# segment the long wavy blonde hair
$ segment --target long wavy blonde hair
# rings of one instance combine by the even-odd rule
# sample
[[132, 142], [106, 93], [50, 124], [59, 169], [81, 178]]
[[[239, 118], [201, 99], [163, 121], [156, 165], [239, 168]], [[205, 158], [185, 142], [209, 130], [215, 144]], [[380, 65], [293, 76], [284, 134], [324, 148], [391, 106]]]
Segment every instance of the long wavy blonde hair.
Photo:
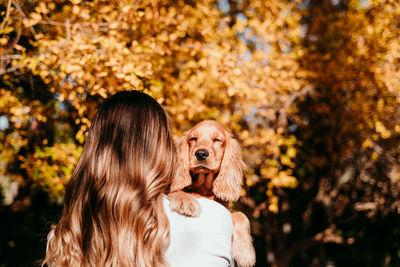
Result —
[[103, 103], [94, 118], [81, 156], [66, 188], [64, 207], [60, 222], [55, 225], [49, 238], [47, 253], [42, 266], [116, 266], [168, 266], [164, 258], [164, 253], [169, 243], [169, 224], [163, 208], [163, 193], [167, 192], [175, 170], [176, 152], [164, 110], [155, 100], [146, 94], [135, 91], [123, 91], [112, 96]]

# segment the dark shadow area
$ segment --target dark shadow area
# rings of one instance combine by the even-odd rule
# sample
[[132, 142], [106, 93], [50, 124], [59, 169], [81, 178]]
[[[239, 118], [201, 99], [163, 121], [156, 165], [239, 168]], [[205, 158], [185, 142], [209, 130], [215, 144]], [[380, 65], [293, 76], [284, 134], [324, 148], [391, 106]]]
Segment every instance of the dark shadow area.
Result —
[[40, 266], [40, 261], [44, 256], [46, 245], [46, 238], [52, 223], [56, 222], [61, 213], [62, 206], [50, 203], [46, 194], [38, 190], [27, 195], [29, 190], [22, 190], [18, 199], [10, 206], [6, 206], [0, 207], [0, 235], [1, 239], [0, 254], [0, 267], [15, 267]]

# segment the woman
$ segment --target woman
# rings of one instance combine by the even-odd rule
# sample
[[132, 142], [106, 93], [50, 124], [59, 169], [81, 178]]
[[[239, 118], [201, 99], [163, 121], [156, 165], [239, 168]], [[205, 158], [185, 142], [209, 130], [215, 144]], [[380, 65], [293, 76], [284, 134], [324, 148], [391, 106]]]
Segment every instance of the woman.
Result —
[[[122, 91], [105, 100], [94, 118], [85, 143], [83, 151], [66, 189], [63, 213], [59, 222], [49, 234], [46, 256], [42, 265], [57, 266], [171, 266], [192, 266], [199, 264], [218, 263], [211, 266], [227, 266], [232, 263], [230, 256], [230, 239], [232, 231], [232, 223], [227, 216], [228, 212], [216, 212], [223, 207], [211, 200], [201, 201], [204, 215], [194, 219], [170, 213], [166, 195], [176, 168], [176, 153], [165, 113], [160, 105], [148, 95], [135, 91]], [[196, 253], [181, 244], [198, 243], [190, 237], [214, 236], [214, 232], [225, 237], [216, 239], [214, 246], [210, 246], [204, 242], [195, 247]], [[206, 247], [217, 247], [216, 252], [202, 249]], [[218, 227], [213, 227], [216, 217], [219, 222]], [[172, 232], [170, 237], [170, 223]], [[187, 232], [194, 234], [188, 236]]]

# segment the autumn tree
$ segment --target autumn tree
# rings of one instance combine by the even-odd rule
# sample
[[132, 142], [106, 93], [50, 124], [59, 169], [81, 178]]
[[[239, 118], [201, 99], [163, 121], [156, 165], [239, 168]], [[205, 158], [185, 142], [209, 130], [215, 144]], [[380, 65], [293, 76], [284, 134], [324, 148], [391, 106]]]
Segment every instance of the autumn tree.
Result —
[[302, 46], [301, 67], [307, 74], [307, 79], [313, 87], [313, 93], [296, 101], [298, 112], [290, 121], [300, 148], [296, 160], [295, 175], [300, 182], [295, 190], [283, 190], [279, 191], [281, 212], [276, 216], [264, 215], [265, 226], [273, 266], [396, 266], [400, 263], [399, 250], [399, 204], [400, 182], [399, 125], [400, 121], [399, 82], [399, 3], [394, 1], [310, 1], [299, 6], [305, 31]]

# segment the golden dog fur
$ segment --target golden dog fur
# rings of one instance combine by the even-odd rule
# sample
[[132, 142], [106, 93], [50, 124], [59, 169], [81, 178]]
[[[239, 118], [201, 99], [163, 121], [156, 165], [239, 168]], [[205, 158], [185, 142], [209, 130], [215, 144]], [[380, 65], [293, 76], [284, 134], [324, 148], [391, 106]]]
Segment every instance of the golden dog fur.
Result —
[[[201, 122], [191, 129], [181, 138], [177, 142], [179, 165], [176, 177], [173, 179], [169, 196], [171, 209], [181, 214], [188, 216], [199, 216], [201, 207], [194, 196], [199, 197], [205, 197], [219, 202], [227, 207], [228, 201], [236, 201], [240, 197], [240, 193], [243, 177], [243, 173], [246, 167], [243, 161], [240, 144], [234, 139], [231, 133], [226, 130], [223, 126], [215, 121], [206, 120]], [[250, 224], [248, 219], [242, 212], [232, 212], [233, 225], [232, 246], [232, 255], [239, 266], [244, 267], [252, 267], [255, 263], [255, 254], [250, 233]]]

